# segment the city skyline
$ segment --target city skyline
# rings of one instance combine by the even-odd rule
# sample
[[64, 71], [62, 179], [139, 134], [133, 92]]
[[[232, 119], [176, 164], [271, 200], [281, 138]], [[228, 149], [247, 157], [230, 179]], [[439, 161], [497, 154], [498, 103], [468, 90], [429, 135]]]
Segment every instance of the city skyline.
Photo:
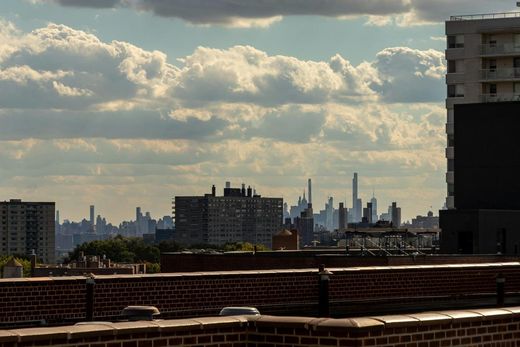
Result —
[[266, 196], [279, 196], [290, 202], [295, 201], [309, 176], [314, 182], [313, 200], [320, 203], [331, 195], [341, 202], [350, 194], [351, 173], [360, 173], [360, 197], [367, 202], [375, 188], [380, 202], [398, 201], [404, 212], [403, 220], [442, 206], [446, 194], [445, 173], [444, 52], [443, 22], [450, 14], [513, 10], [511, 1], [460, 1], [448, 6], [446, 1], [393, 0], [389, 1], [333, 1], [319, 9], [303, 6], [296, 8], [287, 1], [262, 3], [262, 11], [251, 12], [253, 2], [245, 1], [241, 10], [224, 12], [227, 1], [215, 1], [214, 12], [173, 1], [161, 8], [158, 2], [122, 1], [99, 2], [59, 0], [5, 1], [0, 4], [0, 77], [0, 122], [0, 164], [0, 192], [2, 199], [53, 200], [65, 219], [78, 220], [91, 203], [110, 220], [128, 220], [138, 205], [158, 216], [169, 214], [172, 196], [204, 193], [213, 184], [230, 180], [235, 184], [248, 181]]

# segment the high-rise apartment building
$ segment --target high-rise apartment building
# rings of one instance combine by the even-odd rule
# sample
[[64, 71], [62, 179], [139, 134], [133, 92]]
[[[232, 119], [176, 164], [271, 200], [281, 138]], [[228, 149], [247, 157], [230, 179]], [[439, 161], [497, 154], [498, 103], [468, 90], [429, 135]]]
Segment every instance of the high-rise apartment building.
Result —
[[454, 124], [456, 116], [454, 106], [458, 104], [481, 103], [488, 103], [520, 100], [520, 13], [514, 13], [498, 14], [462, 16], [453, 16], [446, 23], [447, 47], [446, 51], [447, 69], [446, 79], [447, 87], [447, 122], [446, 126], [447, 140], [446, 156], [447, 160], [447, 171], [446, 175], [447, 189], [446, 205], [448, 209], [457, 209], [455, 195], [455, 185], [456, 137]]
[[1, 240], [0, 255], [29, 255], [34, 251], [38, 258], [45, 263], [54, 263], [55, 259], [55, 202], [24, 202], [15, 199], [8, 201], [0, 202], [0, 238]]
[[520, 162], [519, 154], [520, 140], [518, 136], [518, 116], [520, 96], [520, 12], [466, 16], [453, 16], [446, 23], [447, 47], [446, 51], [447, 67], [447, 94], [446, 105], [448, 114], [446, 127], [447, 137], [447, 194], [446, 205], [448, 209], [440, 212], [441, 242], [441, 251], [449, 253], [500, 253], [519, 254], [520, 236], [516, 229], [520, 215], [520, 204], [516, 202], [520, 189], [516, 175]]
[[175, 238], [181, 244], [211, 244], [220, 245], [230, 242], [248, 242], [254, 244], [262, 244], [270, 248], [272, 244], [272, 236], [279, 231], [282, 225], [283, 209], [283, 198], [265, 198], [253, 193], [251, 187], [246, 189], [244, 184], [241, 188], [232, 188], [226, 184], [223, 196], [217, 196], [214, 186], [211, 193], [203, 196], [175, 196], [175, 223], [176, 227]]

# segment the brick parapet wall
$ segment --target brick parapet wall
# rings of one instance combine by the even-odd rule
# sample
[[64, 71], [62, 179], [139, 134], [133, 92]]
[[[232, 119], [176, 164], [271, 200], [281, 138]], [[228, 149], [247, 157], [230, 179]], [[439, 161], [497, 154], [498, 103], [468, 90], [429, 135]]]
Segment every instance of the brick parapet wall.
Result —
[[[296, 311], [313, 315], [318, 299], [318, 280], [317, 269], [287, 270], [235, 271], [223, 272], [100, 276], [96, 277], [94, 315], [95, 319], [115, 319], [124, 307], [132, 305], [152, 305], [158, 307], [164, 318], [177, 318], [214, 315], [224, 306], [257, 306], [263, 314], [285, 314]], [[520, 263], [489, 264], [410, 266], [355, 268], [333, 268], [330, 280], [330, 298], [333, 305], [374, 301], [407, 301], [442, 298], [448, 300], [479, 295], [493, 295], [495, 291], [495, 276], [502, 272], [506, 278], [506, 291], [510, 293], [520, 292]], [[45, 320], [51, 323], [83, 320], [86, 315], [86, 286], [84, 277], [36, 278], [9, 280], [0, 280], [0, 323], [36, 320]]]
[[520, 307], [513, 308], [431, 312], [403, 315], [366, 317], [345, 319], [261, 316], [211, 317], [194, 319], [107, 323], [96, 323], [85, 325], [9, 330], [0, 330], [0, 345], [17, 347], [36, 346], [87, 347], [148, 347], [171, 346], [289, 347], [310, 346], [371, 346], [394, 347], [467, 346], [520, 346]]
[[216, 254], [201, 254], [167, 253], [161, 254], [161, 266], [162, 272], [222, 271], [231, 270], [247, 270], [301, 268], [317, 268], [321, 263], [328, 267], [335, 267], [339, 268], [348, 267], [385, 266], [420, 265], [465, 264], [494, 263], [517, 261], [519, 257], [498, 255], [429, 255], [407, 256], [383, 256], [371, 257], [351, 255], [346, 256], [343, 250], [327, 250], [284, 251], [248, 252], [239, 252]]

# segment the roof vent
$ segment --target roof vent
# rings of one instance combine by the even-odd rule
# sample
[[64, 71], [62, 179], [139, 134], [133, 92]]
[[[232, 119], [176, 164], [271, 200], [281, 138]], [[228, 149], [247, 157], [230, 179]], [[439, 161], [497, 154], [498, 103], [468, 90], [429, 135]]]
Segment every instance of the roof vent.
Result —
[[130, 321], [137, 321], [142, 320], [147, 321], [151, 321], [161, 313], [155, 306], [128, 306], [122, 310], [122, 316]]

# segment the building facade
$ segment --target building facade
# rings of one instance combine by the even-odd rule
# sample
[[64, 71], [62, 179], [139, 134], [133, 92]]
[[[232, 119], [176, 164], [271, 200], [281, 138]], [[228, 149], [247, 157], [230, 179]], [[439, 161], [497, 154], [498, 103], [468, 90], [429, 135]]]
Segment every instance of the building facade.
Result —
[[8, 201], [0, 202], [0, 211], [1, 221], [0, 226], [1, 250], [0, 255], [29, 255], [34, 251], [38, 259], [45, 263], [55, 263], [55, 202], [24, 202], [15, 199]]
[[457, 208], [455, 198], [455, 173], [456, 149], [455, 126], [455, 111], [454, 106], [458, 104], [481, 103], [489, 103], [520, 100], [520, 13], [507, 13], [472, 16], [453, 16], [446, 23], [447, 47], [446, 51], [447, 69], [446, 79], [447, 87], [447, 122], [446, 126], [447, 140], [446, 156], [447, 160], [447, 171], [446, 175], [447, 189], [446, 208], [451, 209]]
[[518, 120], [520, 93], [520, 12], [469, 16], [453, 16], [446, 23], [447, 47], [446, 51], [447, 69], [446, 79], [447, 87], [447, 122], [446, 126], [447, 138], [446, 156], [447, 160], [447, 189], [446, 210], [440, 212], [441, 242], [441, 251], [445, 253], [499, 253], [518, 254], [520, 239], [515, 231], [520, 214], [520, 204], [515, 201], [519, 191], [516, 176], [520, 162], [516, 153], [520, 146]]
[[283, 214], [283, 198], [265, 198], [253, 193], [251, 188], [246, 189], [243, 184], [242, 188], [224, 188], [224, 196], [216, 196], [215, 187], [212, 188], [212, 193], [201, 196], [183, 196], [175, 197], [175, 240], [182, 244], [190, 245], [197, 244], [205, 244], [222, 245], [226, 243], [247, 242], [254, 244], [261, 244], [271, 248], [273, 235], [281, 230]]

